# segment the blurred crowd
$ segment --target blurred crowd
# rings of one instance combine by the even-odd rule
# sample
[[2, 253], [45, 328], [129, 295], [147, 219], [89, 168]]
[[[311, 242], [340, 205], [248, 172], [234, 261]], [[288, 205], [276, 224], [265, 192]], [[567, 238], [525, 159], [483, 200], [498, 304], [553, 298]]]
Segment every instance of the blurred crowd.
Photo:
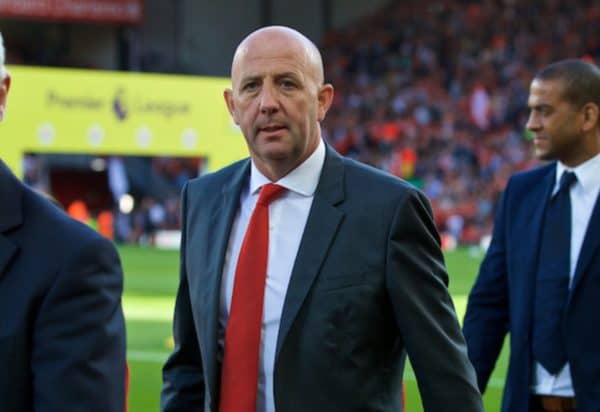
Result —
[[339, 152], [409, 180], [423, 189], [432, 201], [438, 228], [444, 235], [461, 243], [476, 243], [491, 230], [495, 205], [510, 174], [534, 165], [532, 150], [526, 130], [528, 86], [535, 72], [548, 63], [562, 58], [579, 57], [600, 62], [600, 3], [591, 1], [496, 1], [442, 1], [396, 2], [347, 29], [328, 33], [321, 46], [326, 72], [326, 80], [336, 86], [336, 98], [325, 122], [325, 136]]

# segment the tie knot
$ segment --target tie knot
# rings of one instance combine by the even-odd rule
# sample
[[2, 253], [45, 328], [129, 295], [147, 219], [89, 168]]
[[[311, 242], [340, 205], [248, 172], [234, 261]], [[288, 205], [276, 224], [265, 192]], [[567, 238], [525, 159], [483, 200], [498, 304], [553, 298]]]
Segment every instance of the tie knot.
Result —
[[560, 179], [559, 190], [560, 191], [568, 191], [571, 187], [577, 180], [576, 174], [574, 172], [568, 171], [564, 171]]
[[269, 183], [262, 186], [260, 191], [259, 198], [257, 202], [259, 204], [267, 206], [274, 200], [282, 194], [286, 189], [283, 187], [273, 183]]

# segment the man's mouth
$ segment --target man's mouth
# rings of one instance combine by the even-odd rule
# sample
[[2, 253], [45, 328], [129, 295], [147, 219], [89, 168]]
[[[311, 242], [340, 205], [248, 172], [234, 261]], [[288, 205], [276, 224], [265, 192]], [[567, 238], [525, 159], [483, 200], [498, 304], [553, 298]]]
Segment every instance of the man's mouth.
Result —
[[263, 126], [259, 128], [259, 131], [264, 132], [275, 132], [280, 131], [285, 129], [287, 128], [283, 125], [266, 125], [268, 126]]

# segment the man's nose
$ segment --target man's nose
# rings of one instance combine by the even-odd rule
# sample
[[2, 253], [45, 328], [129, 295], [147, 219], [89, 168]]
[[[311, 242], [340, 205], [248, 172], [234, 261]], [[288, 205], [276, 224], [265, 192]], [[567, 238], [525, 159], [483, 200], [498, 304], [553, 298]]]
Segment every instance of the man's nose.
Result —
[[527, 122], [525, 126], [527, 130], [532, 131], [539, 130], [540, 128], [540, 123], [537, 115], [533, 112], [532, 111], [529, 115]]
[[273, 86], [269, 85], [265, 85], [261, 90], [260, 103], [260, 109], [261, 113], [266, 114], [272, 114], [278, 110], [278, 102], [276, 90], [274, 90]]

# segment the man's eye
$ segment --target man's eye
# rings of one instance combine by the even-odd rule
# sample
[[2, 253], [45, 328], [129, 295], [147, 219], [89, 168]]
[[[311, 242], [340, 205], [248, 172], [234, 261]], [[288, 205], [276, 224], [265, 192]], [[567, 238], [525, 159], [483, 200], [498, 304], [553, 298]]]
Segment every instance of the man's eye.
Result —
[[550, 114], [551, 112], [551, 110], [549, 108], [545, 107], [533, 107], [530, 111], [531, 114], [535, 114], [543, 116], [546, 116]]
[[290, 80], [282, 80], [281, 82], [281, 86], [286, 89], [291, 89], [296, 87], [296, 83]]
[[258, 87], [258, 83], [256, 82], [248, 82], [243, 85], [242, 89], [246, 91], [251, 91], [257, 88]]

